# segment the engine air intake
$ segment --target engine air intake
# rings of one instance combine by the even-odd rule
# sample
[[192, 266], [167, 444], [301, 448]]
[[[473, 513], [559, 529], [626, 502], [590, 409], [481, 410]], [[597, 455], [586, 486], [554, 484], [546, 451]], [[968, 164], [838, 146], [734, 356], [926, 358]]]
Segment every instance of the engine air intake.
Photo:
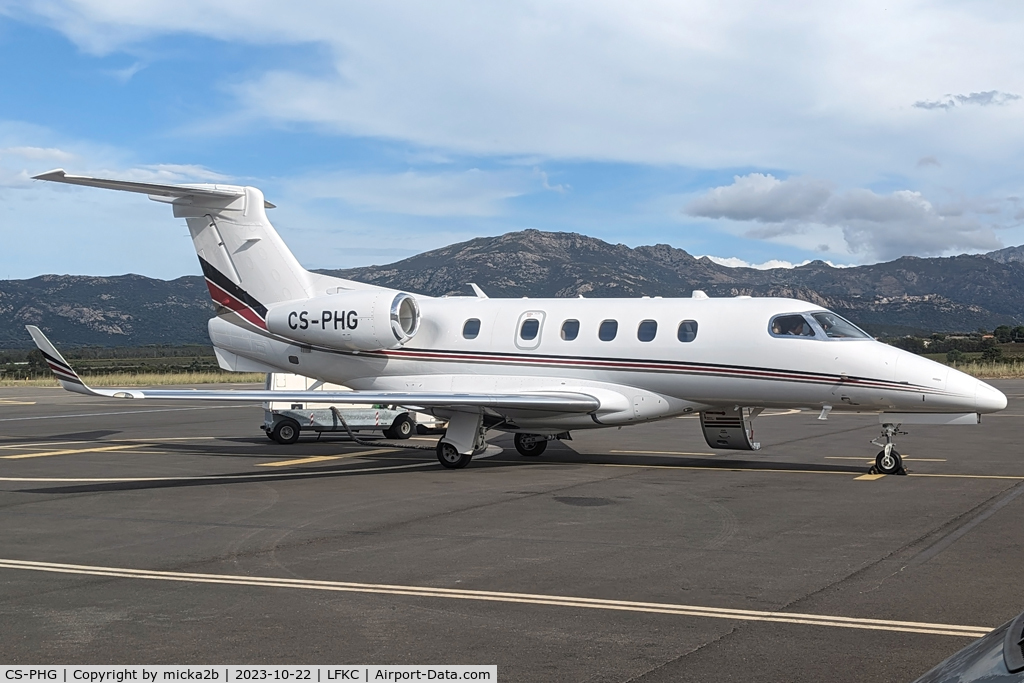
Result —
[[420, 327], [420, 309], [414, 297], [407, 293], [374, 289], [370, 290], [352, 290], [280, 304], [269, 309], [266, 318], [267, 328], [270, 332], [301, 343], [342, 350], [367, 351], [394, 348], [406, 343], [414, 337]]

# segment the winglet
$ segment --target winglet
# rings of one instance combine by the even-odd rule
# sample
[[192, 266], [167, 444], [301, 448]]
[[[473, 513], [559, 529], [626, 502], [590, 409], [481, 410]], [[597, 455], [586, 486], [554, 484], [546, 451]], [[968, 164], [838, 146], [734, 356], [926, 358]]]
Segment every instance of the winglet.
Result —
[[93, 396], [99, 395], [88, 387], [71, 367], [36, 325], [28, 325], [26, 327], [60, 385], [66, 390]]

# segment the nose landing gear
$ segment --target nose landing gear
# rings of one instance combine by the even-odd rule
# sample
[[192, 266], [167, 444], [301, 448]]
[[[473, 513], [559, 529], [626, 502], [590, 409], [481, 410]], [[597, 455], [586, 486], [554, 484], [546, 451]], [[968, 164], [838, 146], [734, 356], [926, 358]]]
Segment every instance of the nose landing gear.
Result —
[[900, 424], [883, 423], [882, 436], [870, 442], [875, 445], [883, 448], [876, 456], [875, 464], [869, 472], [873, 474], [902, 475], [907, 474], [901, 455], [896, 451], [893, 436], [898, 435], [904, 435], [908, 433], [900, 430]]

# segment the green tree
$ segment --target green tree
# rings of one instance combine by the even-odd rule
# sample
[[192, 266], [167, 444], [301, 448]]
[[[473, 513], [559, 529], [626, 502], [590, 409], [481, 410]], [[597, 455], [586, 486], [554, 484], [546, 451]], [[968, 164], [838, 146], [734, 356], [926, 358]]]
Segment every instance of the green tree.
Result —
[[953, 364], [954, 363], [959, 363], [963, 361], [966, 355], [960, 350], [954, 348], [946, 353], [946, 357], [947, 363]]
[[1002, 349], [995, 344], [993, 340], [984, 340], [981, 358], [982, 362], [996, 362], [1002, 359]]
[[906, 336], [891, 341], [890, 344], [898, 348], [917, 354], [921, 354], [925, 352], [926, 348], [924, 340], [916, 337]]
[[1006, 325], [1001, 325], [996, 327], [993, 333], [996, 339], [1000, 343], [1009, 343], [1012, 339], [1012, 329]]
[[39, 349], [34, 349], [28, 353], [26, 359], [28, 363], [28, 368], [33, 374], [42, 373], [48, 373], [49, 369], [44, 357]]

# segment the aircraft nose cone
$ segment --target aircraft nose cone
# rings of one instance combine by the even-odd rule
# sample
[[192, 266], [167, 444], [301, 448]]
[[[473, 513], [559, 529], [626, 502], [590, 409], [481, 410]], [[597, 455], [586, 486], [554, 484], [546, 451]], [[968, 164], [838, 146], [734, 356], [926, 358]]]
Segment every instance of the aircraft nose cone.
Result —
[[1001, 391], [979, 380], [976, 392], [976, 404], [978, 412], [982, 413], [995, 412], [1005, 409], [1007, 405], [1007, 398]]

